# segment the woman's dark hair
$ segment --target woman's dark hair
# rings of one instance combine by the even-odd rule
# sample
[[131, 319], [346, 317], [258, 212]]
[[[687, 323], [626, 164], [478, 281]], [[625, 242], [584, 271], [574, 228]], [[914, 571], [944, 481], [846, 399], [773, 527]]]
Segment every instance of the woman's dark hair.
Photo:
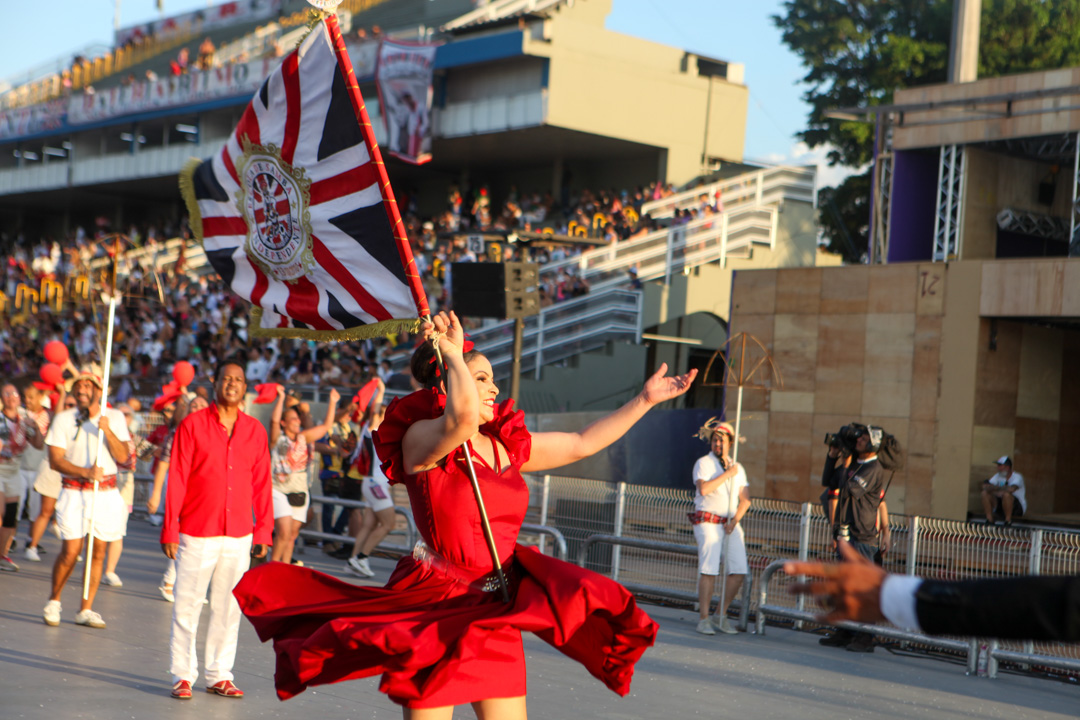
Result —
[[[415, 349], [410, 362], [410, 367], [413, 377], [426, 389], [437, 388], [442, 379], [436, 372], [437, 366], [434, 360], [435, 353], [431, 343], [424, 341]], [[463, 353], [463, 358], [466, 363], [483, 354], [477, 350], [473, 349]]]

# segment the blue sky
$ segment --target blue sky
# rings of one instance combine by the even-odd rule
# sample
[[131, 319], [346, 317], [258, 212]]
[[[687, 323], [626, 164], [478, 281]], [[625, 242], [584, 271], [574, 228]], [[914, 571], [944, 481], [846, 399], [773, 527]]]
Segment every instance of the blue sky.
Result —
[[[802, 91], [799, 80], [803, 73], [798, 59], [781, 44], [779, 31], [774, 28], [768, 16], [779, 12], [780, 0], [615, 0], [607, 25], [613, 30], [745, 65], [745, 80], [750, 89], [745, 158], [770, 162], [818, 162], [825, 154], [821, 148], [811, 153], [795, 142], [794, 133], [803, 128], [808, 108], [800, 99]], [[10, 31], [0, 47], [0, 78], [6, 78], [51, 61], [57, 61], [92, 43], [109, 43], [112, 36], [114, 0], [51, 0], [44, 5], [13, 0], [5, 0], [1, 17]], [[121, 25], [129, 25], [158, 17], [154, 0], [121, 0]], [[207, 6], [207, 0], [165, 0], [166, 13], [175, 14]], [[42, 6], [53, 21], [42, 21]]]

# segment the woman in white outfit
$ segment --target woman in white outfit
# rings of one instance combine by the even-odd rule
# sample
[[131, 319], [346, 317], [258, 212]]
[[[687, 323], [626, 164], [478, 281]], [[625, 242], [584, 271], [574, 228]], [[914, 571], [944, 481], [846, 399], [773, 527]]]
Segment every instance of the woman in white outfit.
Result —
[[[733, 461], [730, 454], [735, 433], [731, 425], [712, 417], [698, 432], [698, 437], [710, 444], [711, 452], [695, 462], [693, 477], [696, 490], [694, 502], [696, 510], [689, 514], [698, 548], [699, 562], [699, 621], [696, 632], [713, 636], [717, 630], [731, 635], [737, 632], [727, 617], [727, 609], [739, 592], [748, 569], [747, 557], [741, 520], [750, 506], [747, 476], [741, 465]], [[724, 607], [717, 607], [715, 615], [710, 617], [709, 610], [725, 552], [727, 554], [724, 602]]]
[[270, 434], [273, 512], [275, 521], [274, 540], [271, 560], [291, 563], [295, 541], [301, 528], [306, 521], [310, 503], [309, 482], [309, 465], [316, 441], [326, 435], [333, 426], [340, 396], [336, 389], [331, 389], [327, 414], [323, 424], [304, 430], [296, 406], [284, 410], [285, 388], [278, 384], [277, 391], [278, 395], [270, 423]]

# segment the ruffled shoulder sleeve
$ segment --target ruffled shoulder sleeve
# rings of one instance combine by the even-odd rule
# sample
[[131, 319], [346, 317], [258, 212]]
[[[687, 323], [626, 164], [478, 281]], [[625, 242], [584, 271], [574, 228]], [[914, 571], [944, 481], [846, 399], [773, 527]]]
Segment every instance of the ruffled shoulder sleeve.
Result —
[[435, 418], [444, 413], [446, 398], [435, 389], [417, 391], [409, 395], [392, 400], [385, 412], [384, 418], [379, 428], [372, 433], [373, 442], [384, 473], [391, 484], [403, 482], [407, 475], [404, 469], [402, 444], [404, 436], [411, 425], [418, 421]]
[[499, 439], [507, 450], [512, 464], [520, 467], [527, 462], [531, 454], [531, 434], [525, 426], [523, 411], [514, 410], [514, 399], [509, 399], [496, 406], [494, 419], [489, 423], [483, 426], [482, 431]]

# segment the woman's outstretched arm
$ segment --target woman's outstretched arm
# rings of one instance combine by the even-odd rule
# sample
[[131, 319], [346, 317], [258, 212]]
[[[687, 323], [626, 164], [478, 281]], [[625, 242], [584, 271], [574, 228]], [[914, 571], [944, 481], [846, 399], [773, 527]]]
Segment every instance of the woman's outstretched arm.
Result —
[[624, 406], [575, 433], [553, 432], [536, 433], [532, 435], [532, 450], [529, 461], [524, 464], [522, 471], [537, 472], [563, 466], [592, 455], [608, 446], [620, 438], [655, 405], [683, 394], [689, 389], [698, 372], [695, 368], [685, 375], [666, 377], [667, 367], [665, 362], [648, 380], [639, 394]]

